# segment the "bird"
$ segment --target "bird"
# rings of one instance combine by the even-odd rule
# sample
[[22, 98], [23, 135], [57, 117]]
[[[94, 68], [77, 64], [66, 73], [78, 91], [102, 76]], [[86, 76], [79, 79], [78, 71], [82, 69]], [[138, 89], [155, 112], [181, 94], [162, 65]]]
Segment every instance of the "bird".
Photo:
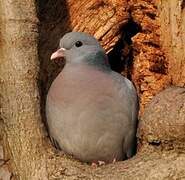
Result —
[[60, 40], [59, 45], [59, 49], [51, 55], [50, 60], [58, 59], [65, 60], [65, 65], [63, 69], [52, 83], [49, 89], [46, 100], [46, 117], [50, 136], [55, 145], [59, 148], [66, 154], [70, 155], [83, 162], [92, 163], [104, 162], [107, 163], [124, 160], [130, 158], [135, 154], [136, 144], [137, 115], [138, 113], [138, 99], [135, 87], [132, 82], [125, 77], [115, 71], [111, 70], [107, 54], [96, 38], [85, 32], [68, 32]]

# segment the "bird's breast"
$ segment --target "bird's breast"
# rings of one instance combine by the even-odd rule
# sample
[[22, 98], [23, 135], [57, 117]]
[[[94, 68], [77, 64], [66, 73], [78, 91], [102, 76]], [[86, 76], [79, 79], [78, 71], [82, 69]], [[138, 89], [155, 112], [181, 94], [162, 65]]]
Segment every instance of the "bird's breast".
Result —
[[[94, 158], [105, 159], [111, 156], [112, 160], [115, 156], [121, 158], [121, 151], [123, 135], [127, 133], [128, 125], [128, 117], [126, 107], [123, 100], [119, 97], [114, 80], [109, 73], [86, 67], [65, 67], [62, 73], [56, 78], [51, 87], [48, 94], [46, 106], [46, 110], [48, 122], [52, 136], [58, 141], [62, 149], [71, 154], [73, 154], [82, 159], [90, 158], [89, 160]], [[96, 157], [98, 153], [100, 155], [97, 157]]]
[[91, 68], [87, 67], [80, 67], [76, 66], [78, 67], [64, 67], [67, 68], [62, 71], [54, 81], [51, 87], [48, 95], [52, 98], [55, 103], [59, 104], [63, 103], [67, 105], [67, 104], [71, 104], [75, 105], [75, 103], [81, 103], [83, 104], [88, 103], [92, 103], [97, 101], [100, 103], [104, 100], [100, 97], [104, 97], [107, 98], [112, 96], [114, 92], [113, 85], [114, 87], [113, 82], [108, 73], [102, 72], [96, 69]]

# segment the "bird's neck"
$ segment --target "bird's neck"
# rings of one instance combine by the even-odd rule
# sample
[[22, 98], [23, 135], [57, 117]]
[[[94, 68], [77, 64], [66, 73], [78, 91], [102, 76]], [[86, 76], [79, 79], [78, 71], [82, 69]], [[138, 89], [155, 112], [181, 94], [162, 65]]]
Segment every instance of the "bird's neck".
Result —
[[79, 65], [80, 66], [86, 66], [90, 68], [92, 68], [103, 71], [108, 72], [111, 70], [110, 67], [110, 66], [107, 55], [105, 53], [99, 52], [95, 52], [97, 53], [94, 53], [86, 55], [82, 55], [74, 61], [72, 61], [68, 64], [77, 66]]
[[98, 73], [96, 72], [108, 73], [108, 75], [111, 71], [112, 70], [108, 67], [104, 66], [95, 66], [94, 64], [78, 63], [67, 63], [64, 68], [63, 71], [63, 72], [68, 71], [70, 71], [73, 75], [77, 73], [77, 74], [79, 73], [84, 75], [82, 76], [87, 76], [84, 74], [88, 74], [89, 72]]

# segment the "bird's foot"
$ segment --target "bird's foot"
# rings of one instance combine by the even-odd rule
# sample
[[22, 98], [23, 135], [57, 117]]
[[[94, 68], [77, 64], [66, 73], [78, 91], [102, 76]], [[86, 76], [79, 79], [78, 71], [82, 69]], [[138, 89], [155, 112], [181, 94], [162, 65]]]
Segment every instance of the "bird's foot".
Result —
[[112, 162], [113, 164], [116, 163], [116, 158], [114, 158]]
[[105, 165], [105, 162], [103, 161], [98, 161], [98, 165], [100, 166]]
[[105, 163], [104, 161], [99, 161], [95, 162], [92, 162], [91, 166], [94, 167], [102, 166], [106, 164]]

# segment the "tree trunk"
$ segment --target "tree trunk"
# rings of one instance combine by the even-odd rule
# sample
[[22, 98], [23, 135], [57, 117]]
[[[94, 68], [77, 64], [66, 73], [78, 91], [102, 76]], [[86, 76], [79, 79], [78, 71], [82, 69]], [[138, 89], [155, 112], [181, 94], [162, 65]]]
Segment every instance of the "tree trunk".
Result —
[[168, 57], [169, 66], [168, 71], [169, 69], [169, 77], [174, 85], [185, 87], [185, 47], [184, 49], [185, 41], [185, 1], [183, 0], [178, 1], [170, 0], [168, 1], [161, 1], [159, 8], [161, 9], [160, 18], [161, 32], [161, 36], [162, 46], [165, 52], [167, 59]]
[[[62, 66], [50, 63], [49, 58], [52, 51], [57, 47], [59, 38], [66, 32], [71, 30], [80, 31], [85, 31], [96, 36], [100, 41], [113, 62], [113, 65], [128, 67], [129, 73], [132, 72], [131, 77], [137, 88], [141, 101], [141, 115], [145, 107], [152, 97], [169, 84], [184, 86], [185, 78], [184, 63], [185, 65], [183, 42], [184, 38], [184, 1], [172, 0], [169, 3], [164, 0], [132, 0], [128, 1], [124, 0], [95, 0], [89, 1], [85, 0], [79, 1], [72, 0], [62, 1], [43, 0], [38, 2], [38, 15], [40, 20], [40, 24], [39, 28], [37, 27], [36, 8], [34, 1], [19, 0], [15, 1], [9, 0], [10, 1], [0, 0], [0, 57], [1, 61], [0, 70], [0, 101], [1, 105], [0, 134], [2, 136], [5, 153], [5, 158], [11, 160], [7, 162], [11, 169], [15, 179], [26, 179], [33, 180], [42, 179], [128, 179], [171, 179], [184, 178], [185, 155], [169, 151], [150, 152], [146, 150], [138, 152], [136, 156], [126, 161], [95, 168], [83, 163], [77, 161], [60, 153], [50, 146], [49, 138], [46, 137], [46, 133], [41, 118], [44, 122], [44, 104], [47, 90], [50, 85], [52, 80], [61, 69]], [[129, 61], [122, 61], [121, 57], [117, 57], [117, 53]], [[121, 72], [126, 69], [122, 67], [119, 67]], [[120, 58], [119, 63], [114, 58]], [[37, 86], [39, 79], [40, 95], [38, 86]], [[174, 13], [178, 19], [173, 18]], [[154, 143], [153, 148], [157, 148]], [[129, 60], [133, 61], [131, 64]]]
[[0, 3], [0, 24], [1, 29], [0, 40], [0, 56], [1, 62], [0, 69], [1, 87], [0, 85], [1, 111], [1, 132], [3, 132], [5, 146], [11, 157], [11, 164], [14, 174], [21, 179], [38, 179], [42, 177], [41, 179], [47, 179], [46, 164], [43, 136], [40, 112], [38, 87], [37, 86], [37, 79], [39, 67], [38, 61], [37, 42], [38, 37], [37, 26], [38, 21], [36, 17], [34, 1], [6, 1], [2, 0]]

